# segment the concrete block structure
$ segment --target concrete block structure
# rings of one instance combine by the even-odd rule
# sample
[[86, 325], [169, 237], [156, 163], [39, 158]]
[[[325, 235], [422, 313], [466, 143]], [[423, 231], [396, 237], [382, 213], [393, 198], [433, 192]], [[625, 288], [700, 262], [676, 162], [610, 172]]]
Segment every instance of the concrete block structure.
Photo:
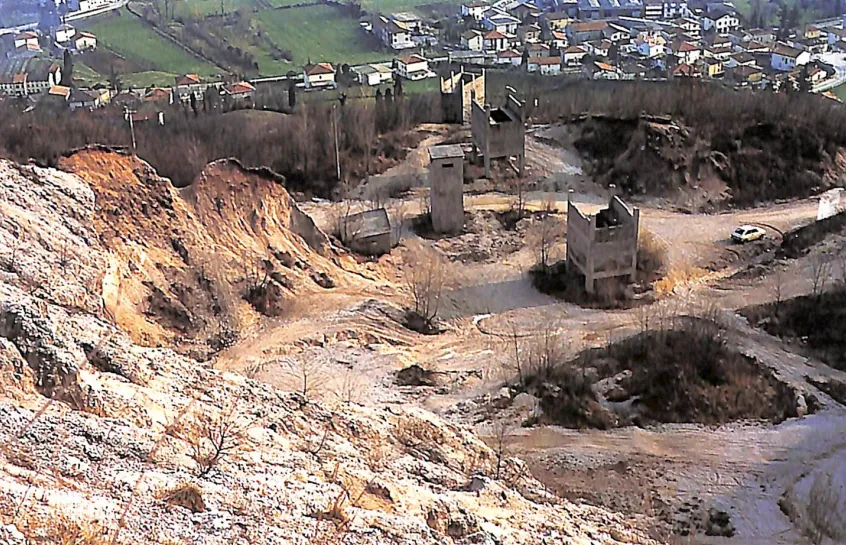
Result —
[[463, 230], [464, 224], [463, 189], [463, 167], [464, 153], [459, 145], [440, 145], [429, 147], [430, 167], [429, 174], [431, 191], [430, 196], [431, 213], [433, 229], [439, 233], [459, 233]]
[[525, 153], [525, 132], [524, 103], [509, 93], [506, 103], [503, 107], [492, 109], [490, 105], [481, 103], [477, 100], [472, 102], [471, 125], [471, 130], [474, 160], [481, 154], [485, 169], [485, 176], [490, 178], [490, 166], [493, 159], [517, 157], [517, 172], [522, 178], [524, 169]]
[[392, 230], [387, 212], [383, 207], [348, 216], [344, 220], [341, 226], [342, 230], [341, 237], [345, 244], [352, 250], [361, 254], [378, 256], [390, 252], [392, 247]]
[[464, 71], [463, 67], [459, 73], [454, 72], [447, 78], [441, 78], [441, 100], [444, 121], [448, 123], [461, 123], [468, 126], [471, 122], [471, 107], [474, 100], [485, 103], [485, 72], [483, 68], [481, 74], [476, 74]]
[[585, 276], [585, 288], [588, 293], [595, 292], [595, 280], [625, 277], [631, 282], [636, 280], [637, 251], [640, 210], [627, 205], [619, 197], [614, 196], [607, 207], [592, 215], [585, 215], [568, 197], [567, 234], [567, 271], [577, 271]]

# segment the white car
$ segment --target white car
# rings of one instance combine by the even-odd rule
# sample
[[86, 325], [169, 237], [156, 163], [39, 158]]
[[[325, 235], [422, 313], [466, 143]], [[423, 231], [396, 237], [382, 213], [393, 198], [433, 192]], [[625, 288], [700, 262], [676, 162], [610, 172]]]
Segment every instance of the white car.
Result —
[[764, 229], [756, 226], [746, 225], [742, 225], [734, 230], [731, 234], [732, 241], [739, 243], [749, 242], [762, 239], [766, 233]]

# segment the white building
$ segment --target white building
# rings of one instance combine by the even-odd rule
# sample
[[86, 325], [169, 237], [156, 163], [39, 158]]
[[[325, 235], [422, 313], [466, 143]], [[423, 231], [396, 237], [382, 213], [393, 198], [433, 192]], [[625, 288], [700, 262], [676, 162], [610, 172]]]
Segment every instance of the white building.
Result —
[[390, 67], [385, 64], [369, 64], [355, 67], [351, 70], [356, 74], [356, 78], [359, 83], [363, 85], [376, 86], [386, 83], [391, 82], [393, 78], [393, 73]]
[[332, 64], [328, 63], [316, 63], [318, 64], [306, 65], [304, 68], [304, 79], [305, 87], [309, 89], [316, 88], [330, 88], [336, 86], [335, 75], [335, 70]]
[[487, 2], [476, 0], [461, 6], [461, 13], [462, 17], [471, 17], [477, 21], [481, 21], [486, 11], [487, 11], [491, 8]]
[[66, 24], [62, 24], [56, 29], [55, 36], [55, 41], [60, 44], [68, 42], [75, 36], [76, 32], [75, 28], [71, 26]]
[[397, 59], [396, 68], [397, 75], [406, 79], [413, 80], [417, 80], [426, 78], [431, 74], [427, 59], [417, 54]]
[[472, 51], [482, 51], [484, 44], [484, 37], [483, 33], [477, 30], [469, 30], [463, 34], [462, 34], [460, 43], [463, 48]]
[[788, 72], [793, 70], [798, 67], [806, 64], [810, 62], [811, 56], [809, 52], [791, 47], [784, 44], [778, 43], [771, 54], [771, 67], [776, 70]]
[[496, 31], [506, 35], [513, 36], [516, 34], [517, 28], [520, 23], [520, 20], [506, 13], [491, 9], [483, 17], [482, 23], [485, 28], [490, 31]]
[[76, 36], [74, 40], [75, 48], [79, 51], [91, 50], [96, 49], [97, 45], [97, 40], [95, 35], [88, 32], [79, 32]]
[[723, 34], [728, 33], [739, 28], [740, 23], [738, 18], [735, 13], [728, 11], [724, 11], [703, 15], [701, 22], [702, 30], [707, 31], [714, 30], [719, 34]]

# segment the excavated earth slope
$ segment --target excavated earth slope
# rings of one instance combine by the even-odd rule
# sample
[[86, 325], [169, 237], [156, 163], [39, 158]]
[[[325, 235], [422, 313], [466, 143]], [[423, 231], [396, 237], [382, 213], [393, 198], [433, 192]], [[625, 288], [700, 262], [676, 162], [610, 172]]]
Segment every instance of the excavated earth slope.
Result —
[[[292, 290], [325, 290], [312, 279], [313, 270], [327, 274], [338, 284], [364, 281], [346, 270], [344, 262], [268, 174], [249, 172], [229, 162], [211, 164], [196, 185], [179, 194], [136, 159], [88, 150], [69, 158], [64, 165], [76, 174], [0, 162], [0, 543], [15, 545], [34, 543], [375, 544], [517, 543], [522, 544], [654, 543], [637, 530], [639, 523], [601, 509], [562, 501], [545, 492], [518, 460], [503, 460], [472, 434], [419, 409], [365, 408], [347, 403], [331, 408], [238, 375], [216, 371], [167, 347], [179, 346], [178, 327], [148, 306], [155, 290], [180, 303], [189, 320], [209, 318], [195, 309], [203, 299], [180, 301], [178, 292], [203, 289], [210, 305], [224, 283], [237, 281], [241, 254], [267, 260], [266, 247], [283, 256], [273, 266], [290, 277]], [[208, 288], [192, 276], [201, 262], [216, 270]], [[220, 314], [228, 319], [259, 319], [252, 310]], [[283, 251], [304, 265], [285, 267]], [[184, 334], [203, 334], [210, 324]]]

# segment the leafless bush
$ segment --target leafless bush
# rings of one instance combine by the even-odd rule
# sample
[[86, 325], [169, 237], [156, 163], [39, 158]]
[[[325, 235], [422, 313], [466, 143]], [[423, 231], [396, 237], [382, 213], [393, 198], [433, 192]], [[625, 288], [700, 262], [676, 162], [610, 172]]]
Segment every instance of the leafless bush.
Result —
[[774, 272], [770, 279], [770, 286], [777, 312], [780, 308], [784, 297], [785, 274], [781, 269], [777, 268]]
[[193, 423], [182, 425], [180, 430], [176, 432], [180, 438], [188, 442], [191, 448], [191, 456], [197, 466], [197, 475], [202, 478], [206, 476], [225, 458], [241, 449], [246, 438], [246, 429], [234, 405], [228, 410], [211, 414], [207, 413], [195, 414]]
[[533, 224], [527, 236], [530, 247], [534, 250], [536, 265], [543, 271], [548, 270], [551, 262], [551, 256], [553, 247], [560, 239], [564, 232], [564, 227], [560, 220], [553, 215], [552, 203], [548, 201], [545, 205], [540, 220]]
[[830, 473], [824, 472], [816, 475], [809, 493], [809, 501], [807, 509], [808, 523], [807, 532], [809, 537], [814, 545], [821, 545], [827, 537], [836, 542], [841, 542], [846, 539], [846, 518], [841, 508], [841, 494]]
[[651, 231], [641, 226], [638, 236], [638, 240], [637, 269], [638, 273], [643, 280], [652, 281], [656, 279], [666, 272], [669, 261], [667, 245], [656, 235]]
[[286, 358], [280, 362], [283, 371], [288, 377], [294, 381], [295, 390], [302, 396], [304, 400], [308, 401], [315, 397], [319, 396], [324, 392], [330, 376], [325, 360], [321, 357], [312, 355], [300, 355], [300, 357], [290, 358]]
[[494, 423], [493, 448], [496, 457], [495, 478], [500, 479], [504, 462], [509, 457], [508, 436], [513, 428], [508, 422], [502, 421]]
[[408, 316], [409, 326], [418, 331], [429, 331], [433, 330], [434, 321], [440, 310], [442, 293], [447, 282], [447, 267], [446, 260], [439, 254], [435, 250], [421, 246], [417, 246], [409, 251], [407, 261], [408, 267], [405, 273], [405, 280], [413, 299], [413, 305]]
[[820, 253], [811, 254], [809, 261], [812, 285], [812, 295], [819, 296], [825, 291], [825, 287], [831, 274], [831, 266], [832, 264], [827, 255]]

